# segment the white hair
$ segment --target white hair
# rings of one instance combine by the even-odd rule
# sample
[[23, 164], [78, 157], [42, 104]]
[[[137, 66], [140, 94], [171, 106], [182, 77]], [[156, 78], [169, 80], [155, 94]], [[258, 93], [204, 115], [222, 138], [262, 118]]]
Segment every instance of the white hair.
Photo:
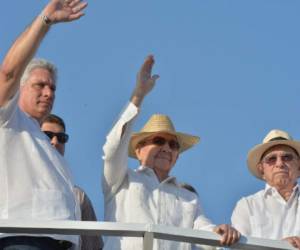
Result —
[[48, 70], [51, 74], [53, 78], [55, 84], [56, 84], [57, 76], [57, 70], [56, 66], [52, 63], [44, 59], [36, 58], [35, 58], [31, 60], [25, 69], [20, 81], [21, 86], [25, 84], [25, 83], [28, 79], [33, 69], [40, 68]]

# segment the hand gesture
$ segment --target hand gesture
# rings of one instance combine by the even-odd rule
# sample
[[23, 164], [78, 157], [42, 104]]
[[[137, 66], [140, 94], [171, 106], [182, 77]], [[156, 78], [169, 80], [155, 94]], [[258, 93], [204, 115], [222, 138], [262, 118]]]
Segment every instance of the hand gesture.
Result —
[[300, 237], [296, 236], [291, 236], [293, 237], [288, 237], [283, 240], [285, 240], [289, 242], [292, 246], [298, 249], [300, 249]]
[[218, 226], [217, 225], [214, 229], [214, 232], [222, 236], [220, 241], [221, 245], [229, 246], [235, 243], [239, 240], [240, 236], [240, 233], [234, 228], [229, 225], [223, 224]]
[[87, 6], [87, 3], [80, 0], [51, 0], [48, 5], [44, 8], [43, 14], [47, 16], [51, 22], [52, 23], [65, 22], [69, 22], [78, 19], [85, 14], [81, 11]]
[[140, 100], [136, 104], [140, 105], [139, 104], [146, 95], [151, 91], [155, 84], [155, 81], [160, 77], [157, 75], [151, 75], [152, 73], [152, 68], [154, 64], [154, 57], [150, 54], [145, 60], [137, 76], [137, 82], [132, 97], [133, 99], [137, 99]]

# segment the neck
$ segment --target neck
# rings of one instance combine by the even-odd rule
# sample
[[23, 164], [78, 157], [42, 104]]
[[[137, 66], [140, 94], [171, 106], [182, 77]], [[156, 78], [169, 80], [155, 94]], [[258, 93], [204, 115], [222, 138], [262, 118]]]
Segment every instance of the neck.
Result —
[[290, 198], [294, 190], [294, 188], [296, 184], [295, 185], [286, 187], [276, 186], [274, 186], [278, 192], [282, 197], [285, 201], [288, 201]]
[[159, 181], [160, 182], [161, 182], [168, 178], [169, 177], [168, 173], [158, 171], [155, 169], [153, 169]]
[[22, 105], [19, 105], [20, 109], [31, 117], [37, 120], [40, 125], [41, 125], [43, 120], [47, 115], [39, 116], [34, 115], [29, 112], [27, 112], [25, 108], [22, 107]]

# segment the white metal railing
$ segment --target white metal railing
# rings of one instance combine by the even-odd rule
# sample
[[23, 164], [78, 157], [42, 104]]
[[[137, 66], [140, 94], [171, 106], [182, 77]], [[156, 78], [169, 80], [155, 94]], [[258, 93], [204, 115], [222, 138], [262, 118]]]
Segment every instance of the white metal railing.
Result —
[[[154, 239], [170, 240], [216, 246], [220, 246], [219, 242], [220, 236], [214, 233], [207, 231], [173, 227], [161, 225], [147, 224], [118, 223], [108, 222], [94, 222], [72, 221], [48, 221], [4, 220], [0, 220], [0, 233], [19, 233], [48, 234], [89, 235], [116, 236], [139, 237], [143, 237], [144, 241], [144, 250], [152, 250], [153, 242]], [[246, 237], [242, 236], [239, 242], [235, 244], [232, 248], [236, 249], [255, 250], [274, 250], [278, 249], [283, 250], [294, 249], [291, 245], [284, 241], [263, 239], [251, 237]]]

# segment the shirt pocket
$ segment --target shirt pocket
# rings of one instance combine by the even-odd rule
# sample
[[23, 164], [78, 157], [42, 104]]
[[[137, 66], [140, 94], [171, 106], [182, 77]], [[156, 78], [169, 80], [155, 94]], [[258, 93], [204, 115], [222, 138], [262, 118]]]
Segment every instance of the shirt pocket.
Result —
[[33, 200], [32, 217], [36, 219], [44, 219], [59, 220], [74, 219], [75, 207], [75, 202], [72, 195], [63, 192], [59, 190], [35, 189], [33, 192]]
[[261, 215], [251, 216], [250, 217], [251, 231], [251, 236], [256, 237], [266, 238], [270, 238], [271, 237], [271, 233], [274, 231], [272, 218], [266, 214], [259, 214]]
[[192, 228], [194, 223], [195, 217], [196, 212], [197, 208], [196, 204], [195, 204], [191, 202], [184, 201], [177, 199], [176, 199], [174, 207], [174, 209], [170, 211], [172, 214], [172, 224], [175, 226], [183, 227], [187, 227]]

